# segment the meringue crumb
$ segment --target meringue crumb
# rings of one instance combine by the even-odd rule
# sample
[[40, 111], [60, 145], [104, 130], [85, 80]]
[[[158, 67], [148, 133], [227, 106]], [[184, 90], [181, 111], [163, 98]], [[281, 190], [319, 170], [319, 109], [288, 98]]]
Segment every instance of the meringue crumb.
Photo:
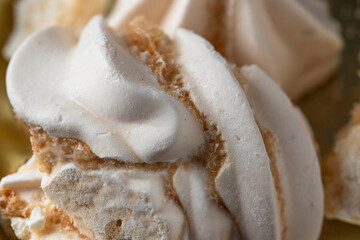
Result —
[[73, 221], [63, 210], [59, 210], [54, 204], [49, 201], [43, 202], [38, 202], [30, 204], [18, 197], [14, 191], [2, 188], [0, 192], [0, 208], [2, 217], [12, 219], [11, 225], [14, 225], [13, 229], [17, 229], [19, 226], [19, 232], [16, 232], [16, 237], [25, 236], [24, 239], [29, 239], [25, 237], [31, 235], [31, 230], [36, 230], [36, 234], [45, 235], [58, 231], [59, 228], [66, 229], [75, 233], [82, 239], [87, 240], [89, 239], [80, 233], [78, 229], [73, 225]]
[[46, 216], [44, 215], [44, 211], [39, 207], [35, 207], [31, 212], [31, 214], [28, 220], [27, 221], [27, 226], [32, 230], [41, 230], [44, 228], [46, 220]]
[[11, 226], [14, 231], [15, 235], [20, 239], [29, 239], [31, 236], [31, 232], [29, 228], [26, 223], [26, 221], [22, 218], [16, 217], [11, 219]]
[[28, 205], [25, 201], [24, 201], [17, 197], [14, 191], [4, 188], [2, 188], [0, 192], [0, 203], [1, 215], [6, 218], [15, 217], [25, 218], [29, 216], [30, 216], [31, 209], [29, 212]]

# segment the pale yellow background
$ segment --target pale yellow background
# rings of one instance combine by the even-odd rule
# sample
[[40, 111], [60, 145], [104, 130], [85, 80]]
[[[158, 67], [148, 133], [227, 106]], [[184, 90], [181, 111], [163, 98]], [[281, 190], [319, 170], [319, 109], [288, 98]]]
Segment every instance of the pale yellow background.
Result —
[[[0, 56], [0, 177], [13, 172], [31, 156], [31, 149], [28, 136], [26, 134], [16, 123], [15, 119], [7, 98], [5, 86], [5, 72], [7, 64], [5, 60]], [[360, 239], [360, 227], [336, 221], [325, 221], [321, 238], [323, 240], [351, 240]], [[309, 118], [314, 127], [316, 127], [316, 116], [319, 112], [315, 103], [325, 103], [328, 101], [327, 96], [334, 95], [332, 89], [340, 88], [336, 82], [338, 80], [334, 80], [329, 83], [330, 87], [318, 90], [299, 103], [301, 107]], [[11, 28], [11, 8], [12, 0], [0, 0], [0, 49], [1, 49]], [[2, 230], [0, 228], [0, 240], [10, 239], [8, 237], [4, 237]]]

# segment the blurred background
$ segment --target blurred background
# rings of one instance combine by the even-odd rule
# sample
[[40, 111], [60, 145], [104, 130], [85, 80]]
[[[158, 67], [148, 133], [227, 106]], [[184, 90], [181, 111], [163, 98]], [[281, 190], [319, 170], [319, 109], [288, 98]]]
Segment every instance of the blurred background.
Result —
[[[343, 127], [349, 119], [349, 115], [354, 103], [360, 102], [360, 83], [359, 79], [360, 69], [359, 63], [360, 39], [360, 0], [329, 0], [333, 15], [341, 24], [345, 45], [342, 62], [338, 71], [331, 79], [322, 86], [309, 94], [296, 103], [303, 111], [307, 117], [314, 131], [315, 137], [321, 147], [320, 152], [324, 157], [330, 149], [334, 141], [337, 131]], [[24, 163], [31, 155], [31, 148], [28, 134], [17, 124], [12, 111], [6, 94], [5, 83], [5, 77], [7, 62], [0, 55], [0, 178], [8, 174], [16, 171], [18, 167]], [[337, 221], [333, 221], [325, 220], [320, 240], [354, 240], [360, 239], [360, 227]], [[12, 26], [12, 0], [0, 0], [0, 50], [4, 44]], [[4, 231], [0, 228], [0, 240], [10, 239], [4, 235]]]
[[[310, 93], [297, 103], [303, 111], [310, 123], [314, 131], [315, 137], [321, 147], [320, 152], [321, 156], [326, 156], [333, 144], [337, 133], [349, 121], [350, 115], [350, 111], [355, 103], [360, 102], [360, 64], [360, 57], [359, 53], [360, 49], [360, 0], [328, 0], [331, 8], [332, 15], [338, 20], [341, 25], [342, 33], [345, 45], [342, 56], [342, 62], [337, 72], [330, 81], [326, 82], [323, 86]], [[320, 240], [351, 240], [360, 239], [360, 226], [351, 225], [338, 221], [333, 221], [325, 220], [322, 233]]]

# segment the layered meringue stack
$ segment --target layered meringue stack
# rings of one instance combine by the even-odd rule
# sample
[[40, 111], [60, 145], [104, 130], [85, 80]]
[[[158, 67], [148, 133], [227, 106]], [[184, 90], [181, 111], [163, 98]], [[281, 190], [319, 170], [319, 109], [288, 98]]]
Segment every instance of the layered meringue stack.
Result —
[[158, 29], [139, 20], [134, 22], [121, 34], [107, 26], [102, 17], [96, 16], [88, 23], [79, 38], [67, 28], [53, 27], [35, 33], [20, 46], [12, 58], [7, 73], [7, 92], [17, 116], [29, 126], [34, 156], [16, 173], [2, 179], [0, 205], [3, 216], [10, 218], [12, 227], [20, 239], [264, 239], [317, 239], [321, 228], [323, 212], [323, 196], [319, 166], [311, 138], [301, 116], [278, 86], [256, 65], [238, 68], [230, 64], [203, 38], [185, 29], [175, 30], [172, 41]]

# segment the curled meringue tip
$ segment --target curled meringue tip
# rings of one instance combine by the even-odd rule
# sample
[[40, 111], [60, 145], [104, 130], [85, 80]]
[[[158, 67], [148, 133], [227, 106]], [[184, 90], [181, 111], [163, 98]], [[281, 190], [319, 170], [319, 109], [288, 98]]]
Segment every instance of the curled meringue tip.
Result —
[[78, 41], [74, 34], [65, 28], [59, 27], [48, 28], [34, 34], [25, 41], [14, 55], [10, 63], [7, 74], [7, 89], [9, 97], [15, 111], [21, 118], [30, 124], [40, 126], [47, 132], [54, 136], [74, 138], [81, 140], [88, 144], [93, 152], [99, 157], [116, 159], [127, 162], [155, 162], [174, 161], [179, 158], [193, 155], [198, 152], [203, 142], [202, 126], [196, 119], [193, 113], [172, 97], [164, 92], [157, 82], [156, 75], [147, 67], [131, 56], [121, 37], [106, 25], [102, 16], [95, 16], [84, 29]]

